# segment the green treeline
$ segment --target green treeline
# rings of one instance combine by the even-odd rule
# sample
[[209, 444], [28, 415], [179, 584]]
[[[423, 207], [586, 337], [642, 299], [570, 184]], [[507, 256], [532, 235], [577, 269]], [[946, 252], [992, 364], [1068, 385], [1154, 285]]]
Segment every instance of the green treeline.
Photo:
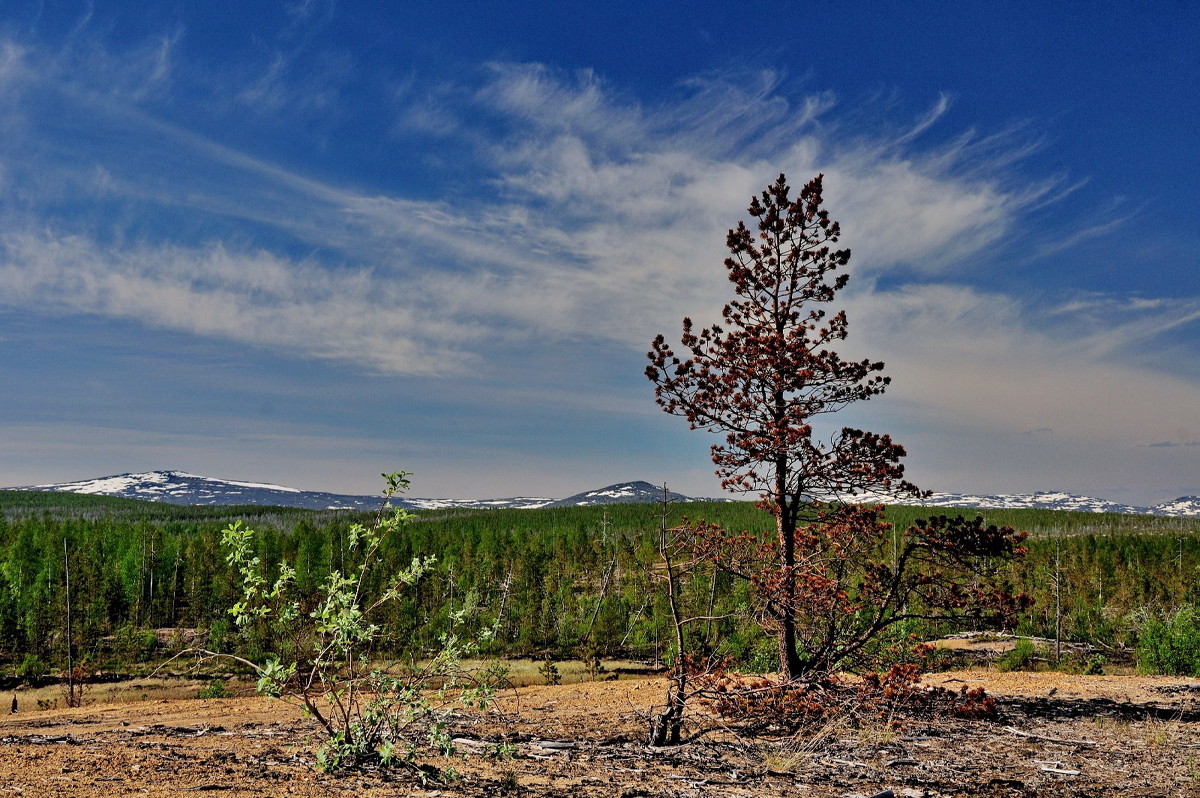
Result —
[[[73, 652], [98, 667], [113, 667], [166, 653], [192, 642], [191, 630], [200, 630], [206, 648], [257, 658], [279, 644], [263, 632], [237, 633], [226, 610], [238, 600], [237, 577], [220, 546], [221, 530], [236, 520], [258, 530], [255, 542], [268, 579], [274, 580], [281, 560], [295, 565], [297, 590], [314, 604], [327, 574], [355, 566], [346, 538], [351, 523], [368, 520], [366, 514], [249, 507], [184, 507], [66, 494], [0, 492], [0, 659], [11, 669], [61, 669], [66, 662], [66, 607], [71, 604]], [[375, 620], [384, 628], [381, 656], [421, 656], [454, 623], [496, 627], [489, 653], [507, 656], [624, 655], [649, 660], [668, 656], [668, 613], [654, 576], [660, 507], [645, 504], [535, 510], [426, 511], [382, 546], [382, 567], [367, 592], [382, 590], [388, 574], [421, 554], [438, 558], [435, 570]], [[1107, 645], [1135, 645], [1143, 624], [1200, 602], [1200, 520], [1025, 511], [987, 511], [986, 521], [1028, 530], [1030, 555], [1010, 569], [1012, 585], [1037, 599], [1014, 632], [1051, 638], [1058, 624], [1064, 637]], [[726, 576], [699, 571], [684, 586], [686, 604], [694, 614], [722, 617], [696, 627], [700, 638], [750, 664], [772, 662], [774, 644], [753, 624], [750, 590]], [[769, 535], [775, 521], [746, 502], [671, 505], [670, 524], [690, 516]], [[896, 506], [888, 514], [899, 527], [929, 512]], [[465, 606], [477, 610], [461, 617], [455, 614]]]

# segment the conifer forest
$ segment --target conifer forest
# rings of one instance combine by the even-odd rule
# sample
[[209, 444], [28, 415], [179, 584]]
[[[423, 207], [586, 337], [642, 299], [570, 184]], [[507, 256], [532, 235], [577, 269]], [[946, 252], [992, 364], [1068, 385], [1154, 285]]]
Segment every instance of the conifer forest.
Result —
[[[239, 599], [240, 581], [221, 546], [222, 530], [238, 520], [253, 528], [262, 575], [270, 582], [285, 562], [295, 567], [295, 590], [315, 605], [326, 576], [353, 566], [347, 532], [365, 514], [253, 507], [183, 507], [94, 496], [0, 491], [0, 675], [32, 681], [64, 671], [69, 656], [93, 669], [132, 669], [193, 645], [254, 660], [281, 647], [269, 626], [236, 628], [228, 611]], [[664, 508], [654, 504], [613, 505], [535, 510], [423, 511], [383, 543], [368, 592], [383, 590], [389, 572], [420, 556], [436, 556], [434, 568], [375, 620], [382, 628], [375, 656], [418, 659], [452, 628], [460, 635], [487, 628], [482, 654], [559, 660], [622, 657], [660, 665], [671, 661], [670, 614], [659, 578], [658, 540]], [[1194, 635], [1200, 591], [1200, 519], [1012, 510], [979, 512], [989, 522], [1028, 531], [1028, 555], [1006, 565], [1008, 588], [1033, 598], [1009, 633], [1082, 642], [1136, 663], [1141, 645], [1143, 668], [1186, 670], [1192, 665], [1158, 661], [1144, 654], [1148, 635]], [[774, 643], [755, 622], [750, 586], [716, 570], [696, 570], [685, 578], [678, 595], [692, 614], [709, 618], [696, 632], [706, 649], [720, 651], [741, 668], [768, 670], [775, 664]], [[667, 524], [702, 519], [756, 535], [772, 533], [775, 519], [748, 502], [695, 502], [666, 506]], [[925, 639], [965, 630], [910, 623], [892, 633]], [[896, 505], [884, 517], [898, 530], [929, 511]]]

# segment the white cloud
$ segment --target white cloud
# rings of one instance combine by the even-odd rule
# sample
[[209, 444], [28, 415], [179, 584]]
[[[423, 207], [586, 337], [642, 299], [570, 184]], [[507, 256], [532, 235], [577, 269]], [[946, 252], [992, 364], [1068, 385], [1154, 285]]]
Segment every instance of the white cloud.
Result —
[[[1109, 440], [1132, 448], [1163, 440], [1195, 439], [1200, 432], [1200, 384], [1139, 365], [1136, 360], [1108, 358], [1112, 347], [1100, 346], [1083, 328], [1086, 324], [1061, 322], [1051, 330], [1037, 325], [1038, 317], [1014, 297], [954, 285], [934, 284], [856, 296], [850, 308], [854, 347], [886, 362], [895, 382], [887, 396], [907, 402], [928, 416], [952, 423], [1017, 433], [1037, 428], [1082, 440]], [[1141, 318], [1110, 320], [1105, 336], [1131, 344], [1152, 335]], [[1160, 309], [1160, 316], [1195, 317], [1195, 306]]]
[[1088, 294], [1048, 309], [1046, 315], [1051, 327], [1066, 326], [1077, 350], [1094, 360], [1121, 356], [1145, 359], [1157, 340], [1167, 334], [1200, 320], [1200, 298], [1186, 297], [1149, 297]]
[[[503, 194], [486, 212], [503, 238], [488, 242], [512, 253], [493, 255], [512, 268], [493, 289], [512, 288], [507, 299], [513, 316], [547, 325], [596, 328], [589, 320], [605, 320], [615, 337], [639, 343], [648, 337], [648, 318], [717, 311], [726, 286], [722, 269], [724, 230], [742, 215], [747, 200], [779, 171], [787, 171], [797, 185], [819, 170], [827, 173], [827, 193], [855, 254], [855, 271], [876, 274], [900, 263], [936, 272], [1002, 237], [1016, 215], [1044, 197], [1050, 185], [1009, 189], [987, 164], [988, 158], [1006, 162], [1012, 156], [993, 140], [973, 146], [961, 139], [928, 151], [912, 152], [903, 145], [944, 111], [945, 98], [910, 130], [891, 140], [844, 140], [836, 123], [823, 120], [833, 105], [829, 95], [811, 95], [793, 103], [780, 92], [777, 76], [761, 74], [741, 83], [722, 76], [694, 80], [682, 99], [649, 109], [609, 91], [591, 72], [569, 77], [540, 66], [493, 65], [492, 81], [478, 93], [488, 108], [506, 114], [506, 122], [518, 130], [488, 147]], [[492, 289], [491, 301], [505, 303]]]
[[55, 81], [81, 91], [94, 93], [119, 103], [127, 102], [138, 103], [162, 98], [170, 92], [175, 74], [176, 54], [184, 32], [180, 27], [164, 34], [150, 37], [125, 49], [115, 50], [106, 46], [90, 28], [90, 14], [81, 19], [74, 32], [59, 49], [40, 48], [29, 50], [31, 77], [40, 81]]
[[0, 41], [0, 89], [6, 88], [13, 85], [22, 78], [24, 63], [25, 48], [10, 40]]
[[327, 53], [314, 57], [315, 67], [305, 62], [302, 51], [288, 51], [276, 50], [249, 84], [239, 90], [234, 98], [241, 109], [266, 118], [286, 112], [297, 112], [309, 117], [334, 114], [342, 85], [352, 72], [352, 64], [348, 58]]
[[363, 269], [331, 271], [311, 263], [285, 260], [266, 252], [232, 252], [217, 244], [204, 249], [169, 247], [108, 249], [86, 237], [9, 233], [0, 238], [0, 286], [5, 287], [0, 303], [18, 307], [37, 307], [45, 312], [94, 314], [138, 321], [152, 327], [171, 329], [351, 363], [379, 372], [427, 375], [452, 375], [464, 357], [459, 350], [473, 335], [471, 328], [446, 321], [399, 285], [379, 282]]

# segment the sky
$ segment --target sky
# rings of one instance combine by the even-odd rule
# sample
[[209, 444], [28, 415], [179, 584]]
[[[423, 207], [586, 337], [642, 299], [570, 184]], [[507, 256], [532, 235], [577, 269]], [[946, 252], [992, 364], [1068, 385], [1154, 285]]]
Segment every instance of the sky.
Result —
[[907, 477], [932, 491], [998, 493], [1058, 490], [1147, 505], [1200, 491], [1200, 3], [1186, 2], [1059, 4], [1039, 2], [647, 3], [353, 3], [334, 0], [154, 2], [7, 0], [0, 9], [0, 485], [33, 485], [157, 468], [346, 493], [377, 493], [382, 472], [412, 471], [414, 497], [561, 496], [639, 478], [699, 497], [721, 492], [707, 452], [714, 438], [659, 410], [643, 370], [653, 336], [677, 337], [683, 316], [710, 324], [732, 296], [723, 266], [725, 232], [743, 218], [750, 198], [784, 172], [794, 187], [823, 172], [827, 207], [852, 252], [849, 286], [837, 297], [851, 324], [841, 355], [885, 361], [888, 393], [846, 409], [830, 421], [889, 434], [907, 448]]

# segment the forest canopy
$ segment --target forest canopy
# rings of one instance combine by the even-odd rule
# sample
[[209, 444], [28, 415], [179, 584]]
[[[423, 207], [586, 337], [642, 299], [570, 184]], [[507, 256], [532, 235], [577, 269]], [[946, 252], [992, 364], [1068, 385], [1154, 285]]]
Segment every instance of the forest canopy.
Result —
[[[165, 655], [185, 640], [173, 630], [198, 630], [209, 646], [250, 655], [269, 649], [271, 641], [239, 638], [226, 611], [237, 600], [237, 576], [220, 551], [221, 530], [237, 519], [255, 525], [262, 566], [271, 579], [282, 559], [295, 563], [297, 586], [315, 602], [322, 580], [347, 554], [345, 534], [361, 514], [265, 508], [195, 508], [66, 494], [0, 492], [0, 661], [12, 674], [25, 665], [53, 673], [66, 666], [64, 543], [69, 558], [75, 651], [95, 666], [114, 667]], [[469, 600], [479, 607], [475, 623], [497, 624], [497, 634], [488, 651], [499, 656], [574, 657], [584, 653], [662, 661], [668, 636], [667, 610], [650, 585], [646, 564], [654, 560], [660, 507], [650, 504], [534, 510], [423, 511], [381, 552], [385, 565], [399, 567], [420, 552], [438, 555], [437, 567], [419, 583], [411, 599], [388, 609], [380, 654], [399, 655], [431, 649], [456, 607]], [[1056, 573], [1063, 585], [1063, 634], [1073, 639], [1133, 646], [1147, 617], [1166, 617], [1179, 607], [1200, 602], [1200, 519], [1015, 510], [985, 512], [987, 523], [1014, 525], [1031, 532], [1027, 560], [1011, 565], [1012, 585], [1036, 598], [1012, 632], [1052, 637], [1056, 612], [1049, 586]], [[745, 585], [721, 583], [717, 610], [730, 611], [719, 633], [729, 654], [746, 668], [773, 666], [775, 645], [741, 612], [751, 599]], [[671, 504], [671, 517], [704, 517], [731, 528], [771, 532], [776, 520], [747, 502]], [[707, 577], [684, 586], [684, 597], [698, 607], [707, 604], [712, 586]], [[887, 509], [886, 520], [904, 526], [925, 513], [921, 508], [894, 506]], [[928, 634], [958, 630], [930, 628]]]

